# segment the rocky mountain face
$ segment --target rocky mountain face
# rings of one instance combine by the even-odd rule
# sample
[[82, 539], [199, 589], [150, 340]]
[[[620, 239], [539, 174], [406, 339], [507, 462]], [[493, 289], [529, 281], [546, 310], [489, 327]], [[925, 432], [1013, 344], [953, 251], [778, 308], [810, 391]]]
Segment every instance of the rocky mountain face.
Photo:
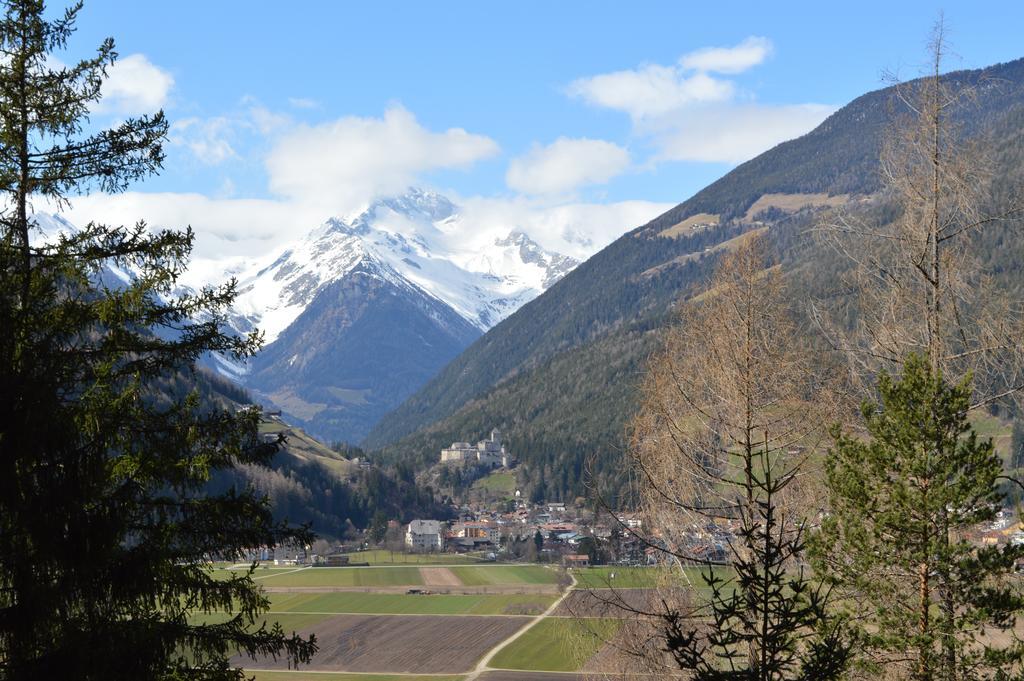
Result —
[[229, 322], [240, 334], [259, 327], [268, 344], [247, 367], [219, 360], [218, 367], [317, 436], [330, 440], [360, 441], [376, 421], [426, 382], [480, 335], [557, 281], [579, 263], [574, 259], [544, 250], [525, 233], [514, 228], [502, 234], [478, 234], [463, 219], [455, 205], [439, 194], [414, 189], [403, 195], [377, 201], [351, 218], [331, 218], [266, 262], [254, 263], [238, 272], [239, 294]]
[[[568, 499], [597, 490], [610, 497], [621, 488], [628, 424], [637, 404], [636, 386], [647, 357], [657, 347], [659, 330], [670, 320], [673, 303], [701, 293], [720, 255], [738, 235], [757, 229], [799, 293], [826, 306], [856, 314], [836, 275], [849, 264], [807, 236], [822, 212], [837, 208], [885, 215], [884, 200], [880, 200], [879, 161], [883, 137], [901, 106], [895, 90], [888, 88], [858, 97], [804, 137], [786, 142], [741, 165], [673, 209], [619, 238], [488, 332], [371, 430], [363, 445], [391, 458], [425, 467], [448, 441], [475, 439], [495, 427], [508, 434], [510, 446], [525, 464], [531, 490], [546, 499]], [[977, 104], [959, 115], [963, 131], [989, 152], [995, 171], [989, 200], [995, 207], [1015, 199], [1024, 169], [1024, 59], [980, 70], [951, 73], [944, 77], [951, 88], [972, 87]], [[1024, 243], [1019, 230], [984, 251], [991, 255], [986, 270], [1019, 296]]]

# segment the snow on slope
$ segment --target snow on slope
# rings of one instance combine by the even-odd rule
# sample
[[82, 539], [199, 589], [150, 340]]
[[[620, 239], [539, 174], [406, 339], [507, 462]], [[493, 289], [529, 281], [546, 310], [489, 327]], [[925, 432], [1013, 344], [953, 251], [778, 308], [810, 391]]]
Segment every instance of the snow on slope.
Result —
[[[379, 200], [351, 219], [332, 218], [271, 259], [253, 263], [236, 261], [214, 265], [217, 276], [235, 276], [239, 281], [239, 293], [231, 323], [241, 332], [257, 327], [264, 331], [270, 343], [299, 315], [324, 286], [345, 276], [362, 262], [375, 274], [403, 287], [412, 285], [445, 303], [484, 332], [546, 289], [579, 263], [575, 259], [546, 251], [519, 230], [477, 230], [465, 222], [449, 199], [435, 193], [413, 189], [403, 196]], [[190, 273], [189, 283], [206, 283], [214, 279], [210, 268], [201, 266]]]

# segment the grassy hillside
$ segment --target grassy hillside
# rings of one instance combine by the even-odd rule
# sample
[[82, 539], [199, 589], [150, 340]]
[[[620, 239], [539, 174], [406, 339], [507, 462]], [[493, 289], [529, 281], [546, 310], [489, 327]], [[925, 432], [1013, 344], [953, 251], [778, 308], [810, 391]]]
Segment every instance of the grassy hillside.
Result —
[[[751, 230], [762, 230], [798, 296], [814, 295], [852, 320], [856, 312], [836, 276], [847, 264], [835, 254], [815, 244], [806, 234], [820, 213], [841, 204], [849, 210], [875, 213], [883, 221], [891, 208], [876, 194], [879, 188], [877, 169], [882, 136], [898, 108], [893, 89], [885, 89], [859, 97], [804, 137], [783, 144], [742, 165], [674, 209], [620, 238], [478, 340], [422, 389], [379, 423], [364, 442], [388, 459], [414, 461], [421, 465], [434, 461], [441, 446], [456, 440], [474, 440], [495, 426], [503, 429], [511, 450], [526, 464], [531, 493], [544, 498], [569, 498], [588, 492], [584, 469], [588, 461], [603, 490], [613, 489], [620, 476], [625, 427], [635, 407], [635, 384], [675, 301], [700, 293], [723, 248], [738, 235]], [[1024, 123], [1024, 59], [986, 70], [949, 74], [950, 83], [978, 85], [979, 105], [962, 118], [964, 128], [990, 150], [998, 170], [990, 201], [1005, 202], [1020, 177]], [[987, 267], [1012, 291], [1020, 294], [1022, 239], [1018, 236], [986, 236], [984, 251], [991, 254]]]

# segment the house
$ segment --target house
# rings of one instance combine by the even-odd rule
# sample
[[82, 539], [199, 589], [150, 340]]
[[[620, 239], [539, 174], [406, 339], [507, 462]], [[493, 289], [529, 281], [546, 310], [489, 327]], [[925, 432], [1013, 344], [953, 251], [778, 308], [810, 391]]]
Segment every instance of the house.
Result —
[[588, 554], [568, 554], [563, 556], [563, 565], [567, 568], [583, 568], [591, 566]]
[[640, 514], [636, 513], [621, 513], [616, 516], [617, 521], [624, 526], [631, 529], [640, 529], [642, 526], [642, 520]]
[[444, 546], [444, 539], [443, 522], [436, 520], [412, 520], [406, 530], [405, 545], [416, 551], [441, 551]]
[[343, 567], [349, 565], [349, 556], [347, 555], [334, 553], [326, 556], [325, 563], [327, 567]]

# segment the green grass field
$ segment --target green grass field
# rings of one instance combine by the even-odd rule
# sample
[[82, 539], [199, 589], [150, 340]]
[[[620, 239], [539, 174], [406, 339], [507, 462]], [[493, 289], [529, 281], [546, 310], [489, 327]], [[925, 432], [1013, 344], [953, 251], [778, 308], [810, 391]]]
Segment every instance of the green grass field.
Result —
[[470, 488], [474, 491], [483, 492], [491, 496], [510, 497], [514, 494], [516, 487], [516, 472], [507, 470], [497, 470], [482, 478], [474, 482]]
[[573, 570], [573, 573], [577, 581], [577, 588], [635, 588], [652, 587], [657, 585], [661, 574], [657, 569], [644, 567], [640, 568], [628, 567], [603, 566]]
[[[266, 578], [275, 575], [281, 574], [295, 570], [295, 567], [269, 567], [261, 565], [253, 572], [252, 577], [258, 581], [262, 581]], [[217, 579], [228, 579], [233, 576], [243, 576], [247, 573], [247, 568], [228, 569], [224, 567], [211, 570], [211, 574]]]
[[[303, 629], [313, 625], [332, 616], [331, 614], [307, 613], [300, 614], [288, 613], [266, 613], [258, 619], [252, 628], [258, 628], [261, 623], [266, 622], [270, 623], [279, 622], [286, 633]], [[198, 614], [189, 618], [192, 623], [218, 624], [227, 621], [231, 616], [226, 613], [217, 612], [208, 614]]]
[[542, 620], [523, 635], [500, 651], [491, 661], [491, 667], [506, 669], [565, 672], [577, 671], [618, 631], [622, 621], [597, 619], [547, 618]]
[[533, 615], [542, 613], [556, 598], [552, 595], [533, 595], [511, 594], [489, 595], [449, 595], [445, 594], [417, 595], [351, 592], [335, 592], [331, 593], [279, 593], [269, 594], [272, 612], [306, 612], [378, 614], [492, 615], [496, 614]]
[[489, 566], [455, 567], [450, 569], [465, 585], [472, 586], [535, 584], [554, 584], [558, 582], [559, 574], [556, 570], [536, 565], [490, 565]]
[[440, 553], [421, 553], [423, 554], [396, 552], [379, 549], [370, 550], [346, 554], [352, 563], [368, 563], [372, 565], [401, 565], [405, 564], [426, 565], [447, 565], [470, 564], [481, 562], [480, 558], [464, 555]]
[[423, 582], [418, 567], [395, 566], [397, 567], [308, 568], [284, 574], [273, 575], [260, 581], [263, 585], [270, 586], [323, 587], [336, 586], [340, 587], [421, 586]]
[[[574, 570], [573, 573], [577, 581], [577, 588], [581, 589], [590, 588], [598, 589], [605, 588], [644, 588], [658, 586], [665, 577], [665, 573], [655, 567], [623, 567], [601, 566], [596, 567]], [[685, 569], [687, 578], [682, 581], [682, 586], [691, 586], [699, 590], [705, 589], [705, 583], [701, 576], [707, 568], [694, 567]], [[712, 568], [715, 572], [724, 577], [728, 575], [728, 571], [722, 568]]]

